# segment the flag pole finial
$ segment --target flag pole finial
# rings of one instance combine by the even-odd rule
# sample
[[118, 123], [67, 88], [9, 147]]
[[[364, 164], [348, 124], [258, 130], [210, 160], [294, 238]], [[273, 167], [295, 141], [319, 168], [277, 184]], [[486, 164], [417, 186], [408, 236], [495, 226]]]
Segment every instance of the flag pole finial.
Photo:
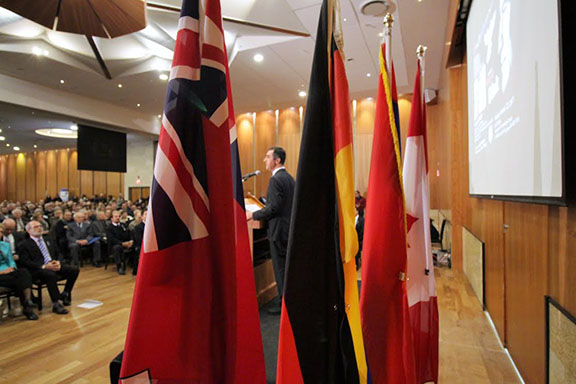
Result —
[[427, 48], [426, 46], [420, 45], [417, 48], [416, 52], [419, 59], [423, 58], [426, 52]]
[[391, 38], [392, 32], [392, 28], [394, 21], [394, 19], [391, 13], [387, 13], [383, 20], [384, 28], [383, 35], [384, 37], [382, 42], [386, 45], [385, 55], [386, 63], [386, 69], [390, 75], [391, 73], [391, 54], [392, 36]]
[[395, 20], [394, 19], [391, 13], [387, 13], [383, 20], [383, 23], [389, 31], [392, 27]]

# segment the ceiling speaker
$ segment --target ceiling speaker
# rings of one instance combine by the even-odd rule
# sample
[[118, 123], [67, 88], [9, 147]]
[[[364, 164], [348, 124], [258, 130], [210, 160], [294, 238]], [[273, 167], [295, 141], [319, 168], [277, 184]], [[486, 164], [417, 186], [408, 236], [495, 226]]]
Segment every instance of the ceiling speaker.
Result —
[[394, 13], [396, 6], [389, 0], [368, 0], [361, 3], [360, 10], [364, 15], [378, 17], [384, 17], [388, 13]]

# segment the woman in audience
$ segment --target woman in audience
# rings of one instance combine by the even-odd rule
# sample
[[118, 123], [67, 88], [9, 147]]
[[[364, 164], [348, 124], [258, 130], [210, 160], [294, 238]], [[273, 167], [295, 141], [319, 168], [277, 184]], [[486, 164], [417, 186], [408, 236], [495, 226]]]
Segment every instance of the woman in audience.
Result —
[[7, 287], [15, 290], [19, 297], [23, 308], [23, 314], [30, 320], [38, 320], [38, 317], [33, 309], [35, 306], [31, 299], [31, 291], [32, 281], [29, 272], [25, 269], [18, 269], [14, 261], [9, 243], [3, 241], [3, 227], [0, 223], [0, 286]]

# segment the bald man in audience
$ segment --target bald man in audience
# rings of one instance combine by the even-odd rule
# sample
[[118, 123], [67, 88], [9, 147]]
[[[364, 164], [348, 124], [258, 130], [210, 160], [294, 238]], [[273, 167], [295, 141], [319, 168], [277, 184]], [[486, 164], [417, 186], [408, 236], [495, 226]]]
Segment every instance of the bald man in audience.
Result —
[[[71, 304], [73, 288], [79, 273], [78, 267], [65, 265], [54, 259], [55, 255], [54, 248], [50, 242], [42, 238], [42, 225], [36, 221], [31, 221], [26, 226], [26, 230], [30, 237], [22, 242], [18, 247], [20, 258], [18, 265], [26, 269], [30, 272], [33, 281], [38, 280], [47, 285], [48, 291], [53, 304], [52, 311], [57, 314], [66, 314], [69, 312], [63, 307]], [[59, 280], [66, 280], [64, 289], [61, 294], [57, 284]]]

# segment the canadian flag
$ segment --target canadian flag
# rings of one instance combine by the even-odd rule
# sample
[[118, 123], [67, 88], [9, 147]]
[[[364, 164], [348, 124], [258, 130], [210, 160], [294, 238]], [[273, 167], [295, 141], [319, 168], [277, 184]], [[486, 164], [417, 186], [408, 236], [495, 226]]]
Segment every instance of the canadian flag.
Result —
[[429, 183], [426, 136], [426, 118], [425, 105], [422, 101], [420, 81], [420, 62], [418, 68], [415, 84], [403, 166], [403, 179], [405, 198], [408, 248], [407, 252], [408, 274], [407, 284], [410, 319], [412, 325], [416, 371], [417, 383], [438, 382], [438, 310], [430, 234], [429, 195]]

